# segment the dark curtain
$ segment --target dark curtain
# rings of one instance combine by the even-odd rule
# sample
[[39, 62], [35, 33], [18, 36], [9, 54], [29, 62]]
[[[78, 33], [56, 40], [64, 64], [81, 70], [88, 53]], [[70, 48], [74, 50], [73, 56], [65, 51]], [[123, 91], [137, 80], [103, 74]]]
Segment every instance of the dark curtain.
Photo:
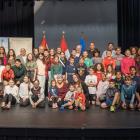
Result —
[[26, 0], [0, 0], [1, 1], [0, 4], [0, 36], [5, 37], [34, 37], [34, 1], [32, 0], [24, 1]]
[[140, 0], [118, 0], [118, 43], [122, 48], [124, 51], [127, 47], [128, 48], [131, 46], [135, 46], [140, 47]]

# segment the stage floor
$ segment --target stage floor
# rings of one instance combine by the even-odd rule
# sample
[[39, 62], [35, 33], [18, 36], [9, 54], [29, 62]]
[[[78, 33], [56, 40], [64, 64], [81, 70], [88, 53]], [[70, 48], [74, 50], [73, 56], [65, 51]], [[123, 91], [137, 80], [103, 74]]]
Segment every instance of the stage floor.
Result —
[[1, 110], [0, 113], [0, 128], [36, 128], [57, 129], [135, 129], [140, 128], [140, 112], [138, 111], [127, 111], [119, 110], [114, 113], [112, 113], [107, 110], [100, 109], [99, 107], [92, 106], [91, 108], [84, 112], [69, 110], [60, 111], [59, 109], [53, 109], [49, 108], [46, 104], [46, 109], [32, 109], [31, 106], [27, 107], [19, 107], [19, 105], [15, 106], [17, 107], [14, 107], [10, 110]]

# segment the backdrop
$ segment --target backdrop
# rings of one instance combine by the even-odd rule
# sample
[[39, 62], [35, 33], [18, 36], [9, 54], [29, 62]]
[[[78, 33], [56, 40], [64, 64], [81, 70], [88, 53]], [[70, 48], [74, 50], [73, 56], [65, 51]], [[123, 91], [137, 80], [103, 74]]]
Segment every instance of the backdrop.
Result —
[[45, 30], [46, 32], [46, 37], [50, 48], [55, 48], [59, 46], [60, 42], [61, 34], [63, 30], [66, 32], [66, 38], [70, 49], [75, 47], [75, 45], [79, 43], [80, 37], [81, 32], [85, 32], [84, 33], [87, 37], [87, 47], [91, 41], [95, 41], [95, 46], [101, 50], [104, 50], [106, 46], [107, 42], [113, 42], [117, 45], [117, 0], [92, 0], [94, 1], [88, 0], [84, 1], [78, 0], [72, 0], [74, 1], [67, 0], [63, 1], [49, 0], [45, 1], [41, 8], [37, 11], [34, 18], [35, 18], [35, 48], [36, 46], [37, 48], [40, 43], [42, 36], [42, 31]]

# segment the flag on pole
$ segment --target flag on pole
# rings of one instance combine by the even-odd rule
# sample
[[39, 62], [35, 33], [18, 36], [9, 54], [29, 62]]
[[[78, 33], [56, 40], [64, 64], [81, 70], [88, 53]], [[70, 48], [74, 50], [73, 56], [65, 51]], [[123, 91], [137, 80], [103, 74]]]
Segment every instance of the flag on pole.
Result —
[[44, 31], [43, 34], [42, 40], [40, 44], [40, 47], [43, 47], [44, 49], [48, 49], [48, 46], [45, 33]]
[[62, 32], [62, 36], [61, 40], [60, 45], [61, 50], [65, 53], [66, 58], [69, 59], [70, 55], [70, 54], [67, 43], [65, 37], [65, 32]]
[[86, 42], [84, 37], [84, 33], [82, 31], [80, 41], [80, 45], [82, 46], [81, 51], [82, 54], [86, 49]]

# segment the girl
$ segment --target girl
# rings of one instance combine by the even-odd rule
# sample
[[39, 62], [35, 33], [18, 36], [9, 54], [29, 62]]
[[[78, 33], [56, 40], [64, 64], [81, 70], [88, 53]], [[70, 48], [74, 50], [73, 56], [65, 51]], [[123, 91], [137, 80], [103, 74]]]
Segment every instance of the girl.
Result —
[[96, 105], [100, 105], [102, 100], [104, 99], [102, 99], [104, 95], [105, 97], [105, 94], [109, 86], [109, 83], [106, 77], [105, 73], [102, 73], [102, 80], [100, 80], [97, 86], [96, 96], [97, 95], [96, 101]]
[[14, 80], [12, 79], [9, 80], [9, 85], [5, 86], [4, 93], [3, 101], [2, 102], [2, 107], [1, 105], [2, 109], [10, 109], [11, 107], [11, 105], [16, 105], [14, 104], [19, 103], [19, 99], [18, 88], [15, 84]]
[[89, 70], [89, 75], [86, 76], [85, 81], [86, 85], [88, 86], [89, 94], [89, 101], [91, 104], [95, 104], [96, 96], [96, 90], [97, 80], [97, 76], [92, 73], [94, 72], [92, 67], [90, 67]]
[[83, 111], [87, 110], [86, 109], [86, 105], [85, 107], [86, 101], [86, 100], [85, 96], [81, 87], [77, 87], [76, 89], [75, 98], [74, 104], [75, 106], [75, 110], [78, 110], [78, 108], [82, 110]]
[[140, 47], [137, 52], [137, 54], [135, 58], [136, 65], [137, 75], [140, 76]]
[[0, 48], [0, 58], [2, 59], [3, 65], [6, 65], [7, 63], [7, 59], [5, 49], [2, 45]]
[[11, 49], [8, 51], [7, 57], [8, 65], [9, 63], [12, 67], [15, 63], [16, 58], [15, 51], [12, 49]]
[[131, 56], [133, 58], [135, 58], [136, 57], [138, 48], [134, 46], [132, 46], [131, 48], [130, 46]]
[[0, 59], [0, 82], [2, 82], [3, 76], [2, 78], [2, 73], [5, 68], [5, 66], [3, 66], [3, 61], [4, 60]]
[[45, 86], [45, 73], [46, 75], [45, 70], [46, 65], [45, 64], [44, 55], [43, 54], [39, 54], [39, 57], [36, 62], [37, 64], [37, 77], [40, 83], [40, 85], [44, 90]]
[[32, 85], [28, 76], [24, 76], [23, 83], [20, 84], [19, 91], [20, 102], [20, 106], [26, 107], [27, 106], [30, 104], [29, 97], [29, 93], [32, 87]]
[[102, 58], [100, 56], [100, 51], [97, 49], [96, 48], [93, 52], [93, 59], [92, 57], [93, 64], [102, 63]]
[[27, 75], [31, 81], [34, 81], [36, 79], [37, 71], [37, 64], [33, 58], [33, 56], [30, 52], [27, 56], [26, 64], [25, 64], [27, 72]]
[[131, 53], [129, 49], [128, 48], [125, 52], [125, 57], [122, 59], [121, 64], [121, 71], [125, 76], [126, 74], [126, 76], [130, 74], [130, 71], [129, 70], [131, 66], [135, 66], [135, 60], [131, 57]]
[[62, 74], [63, 68], [62, 70], [62, 66], [59, 61], [59, 57], [57, 56], [55, 56], [54, 60], [54, 64], [52, 64], [51, 69], [51, 79], [53, 79], [57, 80], [57, 75]]
[[54, 109], [58, 107], [57, 103], [58, 97], [58, 91], [56, 85], [56, 81], [54, 80], [51, 81], [51, 86], [49, 88], [49, 97], [50, 95], [48, 105]]
[[115, 71], [112, 66], [112, 65], [109, 64], [107, 67], [106, 72], [106, 76], [108, 80], [115, 79]]
[[124, 85], [123, 83], [121, 90], [121, 95], [122, 107], [123, 109], [127, 109], [129, 107], [132, 111], [134, 108], [134, 101], [136, 92], [135, 87], [136, 86], [132, 84], [132, 80], [130, 76], [126, 76], [124, 81]]
[[29, 100], [30, 98], [30, 102], [32, 106], [32, 108], [37, 108], [37, 107], [41, 108], [45, 108], [44, 92], [44, 90], [40, 85], [39, 80], [35, 80], [33, 84], [33, 86], [30, 91], [29, 96], [30, 94]]

